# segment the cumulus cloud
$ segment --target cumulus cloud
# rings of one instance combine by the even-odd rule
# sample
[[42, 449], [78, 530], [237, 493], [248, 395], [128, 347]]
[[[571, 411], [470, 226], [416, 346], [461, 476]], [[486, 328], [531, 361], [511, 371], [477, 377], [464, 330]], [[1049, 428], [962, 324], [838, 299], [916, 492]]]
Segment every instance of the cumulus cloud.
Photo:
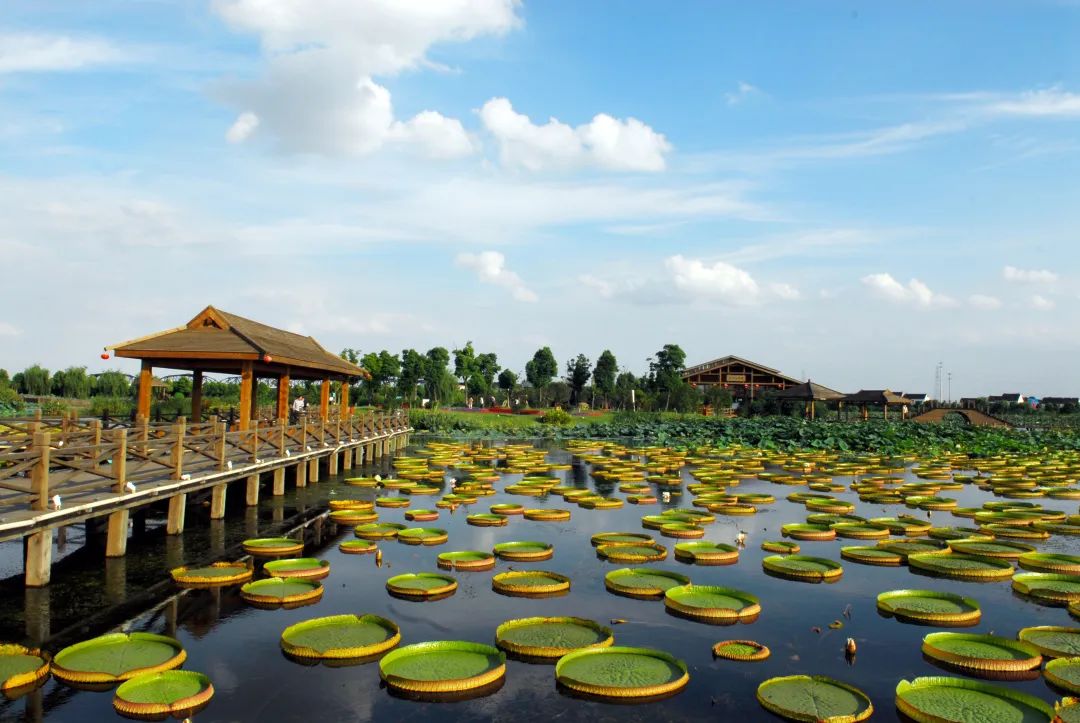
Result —
[[259, 118], [254, 113], [248, 112], [243, 112], [236, 120], [226, 133], [226, 139], [231, 143], [240, 143], [247, 139], [256, 129], [259, 124]]
[[1056, 305], [1054, 301], [1041, 295], [1035, 294], [1030, 299], [1030, 307], [1039, 311], [1048, 311], [1054, 309]]
[[722, 261], [718, 261], [708, 264], [699, 259], [686, 258], [681, 255], [676, 255], [665, 259], [665, 266], [676, 288], [692, 296], [720, 300], [735, 304], [746, 304], [755, 302], [760, 292], [758, 284], [749, 273], [742, 269]]
[[33, 33], [0, 33], [0, 73], [65, 71], [74, 70], [90, 66], [120, 62], [130, 59], [129, 53], [102, 39]]
[[354, 0], [219, 0], [213, 7], [234, 30], [258, 35], [267, 62], [264, 77], [252, 83], [235, 83], [223, 89], [226, 101], [259, 118], [261, 127], [278, 140], [283, 150], [331, 155], [372, 153], [390, 141], [415, 142], [418, 150], [438, 158], [455, 157], [472, 148], [459, 124], [429, 110], [403, 122], [394, 119], [390, 92], [374, 78], [431, 65], [425, 56], [430, 46], [440, 42], [463, 42], [479, 36], [502, 34], [519, 25], [517, 0], [468, 0], [416, 3]]
[[496, 251], [484, 251], [477, 253], [459, 253], [454, 262], [459, 266], [475, 272], [481, 282], [501, 286], [510, 290], [514, 299], [525, 302], [538, 302], [538, 296], [528, 287], [517, 273], [507, 268], [504, 254]]
[[932, 306], [948, 306], [956, 303], [950, 297], [934, 292], [923, 282], [914, 278], [905, 285], [898, 281], [888, 273], [876, 273], [864, 276], [861, 280], [864, 285], [868, 287], [878, 296], [895, 303], [908, 304], [923, 308], [928, 308]]
[[974, 308], [982, 310], [996, 310], [1002, 306], [1002, 302], [997, 297], [980, 294], [974, 294], [968, 297], [968, 304]]
[[1059, 278], [1057, 274], [1049, 270], [1041, 269], [1022, 269], [1011, 266], [1005, 266], [1003, 270], [1003, 278], [1007, 281], [1021, 283], [1049, 284], [1056, 282]]
[[484, 104], [479, 113], [483, 125], [496, 139], [503, 164], [536, 171], [540, 170], [577, 167], [590, 165], [613, 170], [640, 171], [659, 171], [665, 168], [665, 155], [672, 147], [664, 136], [636, 118], [618, 119], [603, 113], [596, 115], [590, 122], [574, 128], [554, 118], [541, 125], [536, 124], [527, 116], [517, 112], [507, 98], [493, 98]]
[[778, 299], [791, 301], [801, 299], [801, 292], [795, 287], [789, 284], [775, 282], [769, 284], [768, 288], [770, 293]]
[[0, 337], [7, 336], [15, 336], [20, 334], [21, 330], [8, 322], [0, 321]]

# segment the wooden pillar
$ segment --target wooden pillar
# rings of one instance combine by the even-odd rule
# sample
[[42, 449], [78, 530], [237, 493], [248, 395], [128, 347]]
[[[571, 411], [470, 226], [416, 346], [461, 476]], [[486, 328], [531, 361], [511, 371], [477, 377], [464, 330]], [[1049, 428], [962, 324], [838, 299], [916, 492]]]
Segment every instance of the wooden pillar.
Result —
[[328, 474], [332, 476], [338, 474], [339, 470], [339, 451], [336, 450], [331, 452], [328, 462]]
[[306, 462], [301, 461], [295, 466], [296, 482], [297, 488], [302, 488], [307, 486], [307, 473], [308, 467]]
[[349, 381], [345, 380], [341, 382], [339, 396], [339, 418], [344, 420], [349, 418], [351, 416], [349, 412], [350, 404], [350, 386]]
[[320, 399], [320, 419], [325, 423], [329, 415], [329, 402], [330, 388], [331, 384], [329, 379], [323, 379], [321, 384]]
[[202, 400], [203, 372], [200, 370], [193, 370], [191, 400], [191, 418], [194, 424], [201, 424], [202, 420]]
[[148, 418], [150, 414], [152, 386], [153, 381], [152, 368], [152, 363], [148, 360], [143, 360], [141, 366], [138, 385], [136, 414], [141, 417]]
[[280, 496], [284, 495], [285, 489], [285, 467], [279, 467], [273, 470], [273, 496]]
[[810, 407], [810, 418], [813, 422], [816, 416], [816, 403], [812, 398], [809, 403]]
[[[259, 484], [260, 478], [258, 474], [248, 475], [246, 482], [246, 493], [245, 497], [246, 505], [250, 507], [259, 505], [259, 496], [260, 486]], [[278, 471], [284, 472], [283, 468], [275, 469], [275, 485]]]
[[[49, 432], [36, 432], [33, 436], [33, 449], [38, 458], [31, 470], [31, 491], [34, 496], [31, 509], [41, 511], [48, 509], [50, 494], [49, 470], [50, 466], [51, 445]], [[51, 547], [51, 531], [49, 539]]]
[[51, 566], [53, 539], [53, 531], [51, 528], [31, 534], [26, 538], [25, 559], [25, 587], [43, 587], [49, 584], [51, 576]]
[[212, 487], [212, 492], [210, 518], [213, 520], [223, 519], [225, 515], [225, 511], [227, 490], [227, 483], [221, 483]]
[[123, 557], [126, 553], [129, 523], [129, 510], [123, 509], [111, 513], [108, 518], [106, 549], [106, 557]]
[[350, 446], [345, 448], [343, 455], [342, 466], [343, 470], [351, 470], [353, 467], [353, 460], [354, 448]]
[[278, 376], [277, 389], [277, 405], [276, 414], [278, 420], [288, 420], [289, 416], [289, 403], [290, 375], [286, 372]]
[[180, 493], [170, 497], [167, 522], [167, 534], [172, 535], [182, 534], [184, 530], [186, 511], [186, 493]]
[[256, 396], [253, 387], [254, 378], [253, 365], [249, 360], [242, 363], [239, 408], [239, 419], [238, 426], [241, 431], [245, 431], [249, 428], [252, 415], [253, 398]]
[[309, 469], [308, 472], [308, 480], [312, 483], [318, 483], [320, 478], [319, 457], [313, 457], [308, 462]]

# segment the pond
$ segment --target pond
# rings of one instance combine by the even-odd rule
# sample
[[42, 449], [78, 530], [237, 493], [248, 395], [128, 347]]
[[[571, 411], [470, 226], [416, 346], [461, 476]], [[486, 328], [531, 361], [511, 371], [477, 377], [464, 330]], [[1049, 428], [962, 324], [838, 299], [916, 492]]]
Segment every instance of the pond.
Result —
[[[941, 629], [907, 624], [877, 614], [875, 597], [888, 589], [915, 588], [958, 593], [978, 600], [983, 612], [979, 625], [964, 630], [1014, 638], [1022, 626], [1075, 624], [1064, 607], [1042, 606], [1013, 592], [1008, 579], [988, 584], [919, 575], [908, 567], [875, 567], [840, 559], [841, 546], [876, 544], [858, 539], [800, 543], [803, 553], [842, 562], [844, 575], [832, 584], [808, 584], [764, 573], [762, 541], [780, 539], [781, 524], [806, 520], [806, 507], [784, 498], [807, 487], [784, 486], [745, 475], [733, 492], [773, 494], [777, 500], [750, 516], [722, 516], [704, 527], [704, 540], [732, 544], [742, 532], [746, 545], [735, 564], [720, 566], [687, 565], [673, 557], [676, 540], [642, 527], [641, 516], [691, 506], [691, 467], [681, 468], [683, 493], [651, 505], [626, 504], [618, 509], [585, 509], [554, 494], [536, 498], [504, 493], [503, 488], [522, 479], [522, 474], [501, 474], [496, 494], [455, 510], [441, 509], [437, 521], [409, 523], [404, 516], [408, 508], [378, 508], [380, 521], [446, 529], [448, 542], [427, 547], [380, 540], [381, 564], [371, 555], [343, 555], [337, 543], [355, 538], [351, 527], [326, 524], [308, 529], [305, 555], [330, 561], [321, 601], [291, 610], [260, 610], [242, 601], [238, 586], [185, 592], [175, 598], [166, 584], [155, 597], [146, 592], [174, 563], [209, 559], [236, 559], [243, 537], [268, 534], [291, 518], [322, 512], [328, 499], [400, 494], [346, 485], [343, 474], [289, 495], [245, 517], [241, 506], [218, 528], [192, 526], [179, 543], [151, 530], [143, 541], [132, 541], [124, 569], [103, 571], [100, 556], [71, 561], [50, 590], [46, 623], [75, 639], [101, 633], [107, 617], [92, 617], [127, 602], [133, 615], [123, 629], [174, 634], [188, 654], [183, 668], [207, 674], [217, 694], [196, 721], [417, 720], [467, 721], [500, 719], [620, 721], [774, 719], [754, 698], [758, 685], [771, 677], [800, 674], [826, 675], [862, 689], [875, 705], [874, 720], [898, 720], [894, 692], [900, 679], [959, 674], [936, 667], [919, 650], [924, 635]], [[620, 705], [581, 697], [557, 686], [553, 664], [507, 659], [505, 681], [485, 696], [452, 702], [421, 702], [394, 695], [380, 682], [378, 662], [336, 667], [295, 663], [282, 653], [279, 638], [284, 628], [310, 618], [347, 613], [380, 615], [401, 627], [401, 645], [438, 640], [460, 640], [494, 644], [496, 627], [508, 620], [533, 616], [578, 616], [612, 627], [616, 645], [656, 648], [686, 662], [690, 683], [670, 698], [634, 705]], [[628, 565], [600, 559], [589, 537], [604, 531], [644, 532], [669, 550], [666, 559], [647, 566], [688, 576], [695, 585], [717, 585], [749, 592], [760, 600], [761, 615], [732, 625], [712, 625], [668, 613], [662, 600], [638, 600], [606, 591], [604, 574]], [[389, 596], [384, 583], [402, 573], [437, 572], [436, 555], [451, 550], [491, 550], [498, 543], [519, 539], [553, 544], [553, 558], [538, 562], [497, 561], [491, 571], [451, 571], [459, 586], [451, 596], [428, 603]], [[76, 691], [52, 679], [36, 693], [0, 706], [2, 720], [84, 721], [115, 719], [111, 692]], [[537, 599], [501, 595], [492, 589], [492, 575], [513, 570], [546, 570], [571, 578], [570, 592]], [[563, 484], [625, 499], [616, 483], [595, 479], [587, 459], [552, 446], [547, 461], [570, 468], [549, 472]], [[467, 525], [466, 516], [500, 503], [571, 510], [570, 521], [533, 521], [514, 514], [504, 528]], [[974, 524], [950, 514], [862, 502], [848, 489], [831, 494], [854, 505], [855, 513], [868, 518], [912, 514], [942, 526]], [[712, 645], [730, 639], [752, 640], [769, 647], [772, 656], [756, 663], [713, 658]], [[22, 638], [24, 600], [6, 592], [1, 601], [5, 639]], [[977, 507], [994, 496], [969, 483], [961, 490], [942, 492], [963, 507]], [[1040, 679], [998, 683], [1050, 702], [1061, 698]], [[1058, 535], [1034, 544], [1041, 550], [1077, 554], [1079, 546]], [[1075, 513], [1075, 501], [1039, 500], [1050, 508]], [[433, 508], [438, 496], [412, 497], [411, 507]], [[858, 644], [855, 656], [844, 654], [848, 637]], [[451, 468], [437, 485], [450, 492]], [[373, 475], [376, 467], [349, 473]], [[919, 481], [907, 468], [904, 481]], [[846, 487], [854, 478], [836, 477]]]

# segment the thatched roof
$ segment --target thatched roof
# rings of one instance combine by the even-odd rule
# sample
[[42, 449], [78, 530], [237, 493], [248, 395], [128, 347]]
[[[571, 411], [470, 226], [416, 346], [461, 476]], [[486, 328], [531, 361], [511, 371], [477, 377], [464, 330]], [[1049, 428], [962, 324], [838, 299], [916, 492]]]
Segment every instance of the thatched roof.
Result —
[[801, 383], [776, 392], [772, 395], [777, 399], [803, 401], [832, 401], [841, 399], [846, 396], [842, 393], [807, 380], [807, 382]]
[[851, 404], [875, 404], [879, 405], [890, 404], [912, 404], [911, 400], [887, 390], [861, 390], [857, 393], [845, 395], [840, 401]]
[[215, 362], [223, 368], [244, 361], [258, 361], [261, 368], [290, 369], [300, 373], [293, 376], [370, 377], [367, 371], [326, 350], [314, 338], [283, 330], [208, 306], [184, 326], [160, 332], [113, 346], [116, 356], [161, 361], [162, 366], [186, 361], [203, 366], [213, 366]]

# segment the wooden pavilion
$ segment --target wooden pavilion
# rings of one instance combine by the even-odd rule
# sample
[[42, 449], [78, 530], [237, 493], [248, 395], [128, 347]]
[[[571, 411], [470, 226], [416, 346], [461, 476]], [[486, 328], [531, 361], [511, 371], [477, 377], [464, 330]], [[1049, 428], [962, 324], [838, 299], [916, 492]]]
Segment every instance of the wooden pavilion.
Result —
[[[887, 390], [861, 390], [857, 393], [845, 395], [841, 401], [842, 403], [860, 407], [863, 420], [869, 419], [868, 406], [873, 405], [882, 407], [884, 418], [888, 419], [889, 405], [895, 406], [906, 407], [911, 405], [912, 400]], [[906, 417], [906, 412], [902, 412], [902, 418]]]
[[816, 383], [809, 381], [791, 386], [774, 393], [774, 398], [781, 401], [800, 401], [806, 403], [807, 415], [810, 419], [815, 419], [815, 402], [829, 402], [843, 400], [845, 394]]
[[341, 381], [340, 399], [343, 413], [348, 414], [349, 383], [356, 378], [371, 378], [367, 371], [326, 350], [315, 339], [276, 328], [208, 306], [185, 325], [107, 347], [119, 358], [139, 359], [142, 363], [138, 386], [137, 416], [146, 417], [150, 414], [151, 392], [154, 367], [192, 371], [191, 417], [197, 421], [201, 419], [203, 374], [208, 373], [232, 374], [240, 377], [239, 429], [248, 430], [256, 409], [256, 386], [258, 378], [271, 378], [277, 381], [277, 419], [287, 419], [289, 412], [289, 387], [292, 380], [322, 380], [319, 413], [323, 420], [328, 419], [331, 381]]
[[783, 375], [777, 370], [734, 356], [729, 355], [685, 369], [681, 377], [688, 383], [703, 390], [717, 385], [729, 390], [734, 398], [751, 400], [767, 391], [783, 390], [800, 384], [799, 380]]

